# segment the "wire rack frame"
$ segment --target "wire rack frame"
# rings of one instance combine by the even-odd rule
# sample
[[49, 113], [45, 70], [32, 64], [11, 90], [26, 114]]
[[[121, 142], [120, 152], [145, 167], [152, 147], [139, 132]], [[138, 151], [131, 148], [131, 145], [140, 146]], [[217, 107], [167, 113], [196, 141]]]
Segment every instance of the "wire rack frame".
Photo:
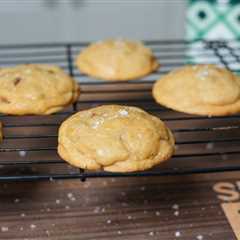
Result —
[[[141, 79], [127, 82], [107, 82], [89, 78], [78, 71], [74, 63], [76, 56], [88, 43], [70, 43], [18, 45], [0, 45], [0, 67], [18, 64], [29, 63], [40, 63], [57, 64], [80, 82], [82, 92], [78, 102], [61, 112], [46, 116], [25, 116], [21, 117], [15, 116], [0, 115], [0, 120], [4, 125], [4, 141], [0, 146], [0, 181], [25, 181], [53, 179], [79, 179], [83, 181], [87, 178], [98, 177], [126, 177], [149, 176], [182, 175], [200, 173], [211, 173], [240, 170], [240, 115], [224, 117], [215, 117], [211, 118], [180, 113], [162, 107], [155, 103], [151, 95], [152, 83], [162, 75], [175, 68], [185, 64], [206, 63], [218, 64], [238, 73], [240, 69], [240, 43], [236, 41], [199, 41], [189, 42], [181, 40], [171, 41], [145, 41], [145, 44], [151, 48], [161, 63], [161, 68], [154, 73]], [[138, 106], [159, 117], [171, 128], [175, 136], [177, 150], [171, 160], [147, 171], [131, 173], [113, 173], [101, 171], [93, 172], [71, 167], [60, 159], [56, 151], [57, 143], [57, 134], [58, 128], [62, 121], [77, 111], [102, 104], [118, 104]]]

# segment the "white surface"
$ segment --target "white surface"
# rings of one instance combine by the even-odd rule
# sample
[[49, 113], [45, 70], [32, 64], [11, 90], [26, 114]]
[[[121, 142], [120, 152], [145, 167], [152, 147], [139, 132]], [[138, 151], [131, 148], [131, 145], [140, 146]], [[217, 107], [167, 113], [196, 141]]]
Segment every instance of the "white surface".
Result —
[[45, 42], [80, 41], [97, 40], [109, 37], [128, 37], [134, 39], [179, 39], [185, 36], [184, 26], [185, 18], [185, 7], [186, 1], [182, 0], [92, 0], [0, 0], [0, 27], [1, 31], [0, 40], [0, 44], [7, 43], [24, 43]]

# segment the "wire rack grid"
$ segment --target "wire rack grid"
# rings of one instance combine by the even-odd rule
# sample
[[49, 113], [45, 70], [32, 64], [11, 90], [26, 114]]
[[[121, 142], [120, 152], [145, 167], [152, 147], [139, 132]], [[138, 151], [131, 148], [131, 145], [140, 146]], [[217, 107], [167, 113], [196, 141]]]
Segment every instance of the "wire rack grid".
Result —
[[[105, 177], [179, 175], [199, 173], [208, 173], [240, 170], [240, 115], [224, 117], [206, 117], [191, 115], [173, 111], [156, 104], [151, 95], [152, 83], [162, 75], [177, 67], [187, 64], [202, 63], [211, 63], [221, 65], [237, 73], [240, 69], [240, 43], [236, 41], [225, 42], [221, 41], [201, 41], [189, 42], [181, 40], [169, 41], [145, 41], [146, 45], [152, 49], [161, 63], [161, 69], [143, 79], [126, 82], [106, 82], [90, 78], [80, 73], [75, 66], [74, 61], [77, 55], [88, 43], [52, 43], [24, 45], [0, 45], [0, 67], [26, 63], [38, 63], [57, 64], [81, 83], [81, 95], [77, 103], [65, 109], [61, 112], [46, 116], [16, 116], [0, 115], [0, 120], [4, 125], [4, 140], [0, 147], [0, 181], [59, 179], [70, 179], [77, 178], [83, 180], [92, 177]], [[58, 128], [62, 121], [77, 111], [103, 104], [117, 104], [137, 106], [142, 108], [164, 120], [174, 133], [176, 140], [176, 152], [172, 159], [148, 171], [129, 173], [113, 173], [101, 171], [93, 172], [74, 168], [64, 162], [58, 155], [56, 150]]]

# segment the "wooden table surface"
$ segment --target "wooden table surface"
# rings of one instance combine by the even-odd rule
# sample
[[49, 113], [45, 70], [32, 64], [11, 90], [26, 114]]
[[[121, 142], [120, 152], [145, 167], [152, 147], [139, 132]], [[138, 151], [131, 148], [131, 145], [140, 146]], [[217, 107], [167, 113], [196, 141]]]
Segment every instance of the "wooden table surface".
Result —
[[220, 206], [220, 201], [213, 189], [214, 184], [221, 182], [235, 183], [240, 180], [240, 172], [230, 173], [192, 175], [177, 177], [146, 177], [124, 178], [107, 178], [89, 179], [84, 183], [77, 180], [61, 180], [54, 181], [1, 183], [0, 192], [0, 239], [52, 239], [56, 240], [65, 239], [81, 239], [88, 240], [103, 239], [142, 240], [151, 239], [172, 240], [176, 239], [193, 240], [235, 240], [236, 238]]

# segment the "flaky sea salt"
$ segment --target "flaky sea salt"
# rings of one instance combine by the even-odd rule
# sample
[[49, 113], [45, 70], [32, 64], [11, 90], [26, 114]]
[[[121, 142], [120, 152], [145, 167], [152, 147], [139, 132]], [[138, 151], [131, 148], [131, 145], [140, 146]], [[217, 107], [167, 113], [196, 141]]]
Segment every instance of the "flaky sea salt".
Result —
[[179, 209], [179, 205], [177, 204], [175, 204], [171, 207], [175, 210], [178, 210]]
[[127, 217], [130, 221], [132, 218], [132, 216], [130, 215]]
[[58, 199], [56, 199], [56, 204], [60, 204], [60, 200]]
[[120, 235], [123, 233], [119, 230], [117, 233]]
[[179, 216], [179, 211], [175, 211], [174, 214], [175, 216]]
[[112, 221], [109, 219], [108, 221], [107, 219], [107, 224], [111, 224]]
[[18, 152], [19, 154], [19, 156], [24, 157], [25, 157], [27, 153], [25, 153], [27, 152], [22, 150]]
[[175, 232], [175, 237], [180, 237], [181, 235], [180, 231], [176, 231], [178, 232]]
[[203, 240], [203, 236], [201, 235], [199, 235], [195, 238], [198, 240]]
[[68, 193], [67, 196], [68, 198], [72, 198], [73, 196], [73, 194], [72, 193]]
[[124, 109], [120, 109], [122, 110], [119, 110], [119, 114], [122, 116], [127, 116], [128, 115], [128, 111]]
[[152, 230], [150, 233], [149, 231], [149, 236], [154, 236], [154, 232]]
[[99, 208], [98, 206], [94, 208], [93, 212], [95, 213], [99, 213], [100, 211], [100, 206]]
[[156, 216], [160, 216], [160, 212], [158, 211], [156, 211], [155, 214]]
[[2, 232], [7, 232], [8, 231], [8, 227], [2, 226], [1, 229]]
[[31, 229], [35, 229], [36, 227], [36, 225], [32, 224], [30, 226]]
[[16, 203], [19, 203], [20, 200], [17, 198], [13, 201]]
[[25, 213], [20, 213], [22, 214], [19, 216], [24, 217], [26, 216]]

